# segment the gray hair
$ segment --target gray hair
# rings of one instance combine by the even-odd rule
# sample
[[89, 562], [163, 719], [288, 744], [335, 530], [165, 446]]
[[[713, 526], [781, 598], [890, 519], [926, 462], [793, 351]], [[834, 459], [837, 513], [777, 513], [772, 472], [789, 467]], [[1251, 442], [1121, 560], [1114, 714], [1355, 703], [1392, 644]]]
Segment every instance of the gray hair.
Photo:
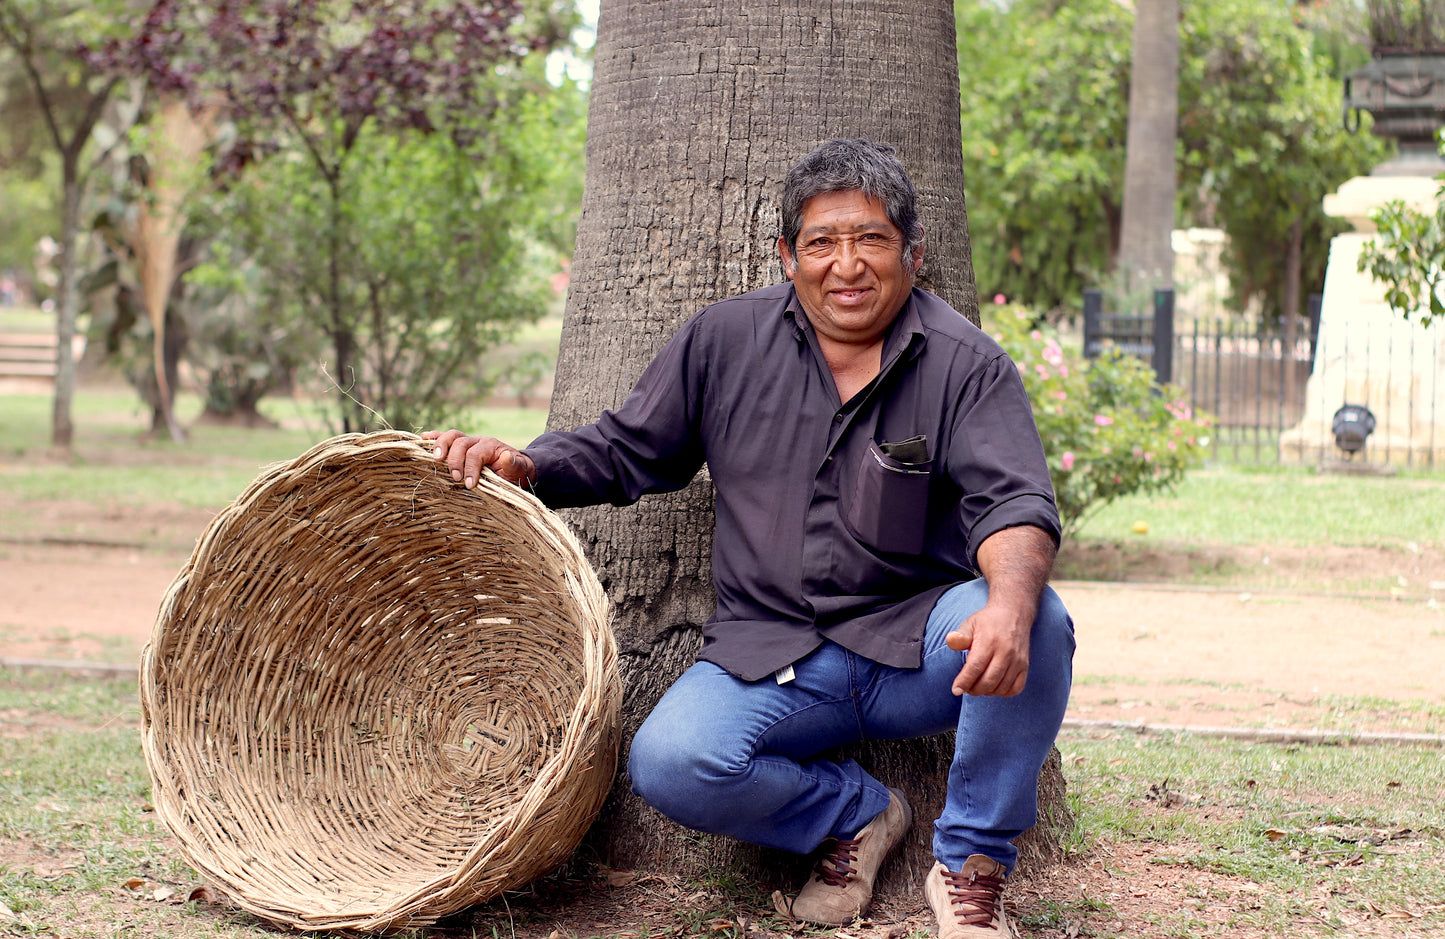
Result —
[[893, 146], [858, 139], [836, 138], [828, 141], [800, 159], [785, 176], [781, 208], [783, 236], [790, 253], [796, 258], [797, 239], [801, 229], [803, 206], [811, 197], [832, 192], [857, 190], [881, 202], [891, 223], [898, 228], [904, 239], [903, 263], [923, 241], [923, 231], [918, 220], [914, 187]]

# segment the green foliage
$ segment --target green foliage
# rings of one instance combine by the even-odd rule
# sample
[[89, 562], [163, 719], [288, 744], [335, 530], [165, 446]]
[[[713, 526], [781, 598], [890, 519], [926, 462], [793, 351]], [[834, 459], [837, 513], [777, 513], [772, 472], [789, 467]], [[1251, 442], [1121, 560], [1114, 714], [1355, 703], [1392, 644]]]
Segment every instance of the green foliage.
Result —
[[[1126, 5], [1110, 0], [1020, 0], [1009, 4], [961, 0], [956, 5], [963, 107], [962, 130], [974, 259], [981, 295], [1002, 294], [1038, 309], [1078, 308], [1082, 288], [1098, 283], [1113, 265], [1121, 210], [1132, 18]], [[1303, 238], [1303, 293], [1322, 284], [1328, 238], [1339, 229], [1319, 208], [1323, 196], [1382, 157], [1386, 144], [1366, 134], [1350, 137], [1339, 124], [1338, 64], [1312, 32], [1295, 24], [1290, 5], [1240, 0], [1202, 0], [1182, 5], [1179, 101], [1179, 186], [1181, 222], [1225, 227], [1232, 241], [1229, 263], [1237, 307], [1257, 298], [1270, 313], [1278, 310], [1284, 279], [1282, 258], [1296, 223]]]
[[990, 310], [984, 326], [1016, 362], [1032, 403], [1035, 418], [1044, 447], [1065, 533], [1073, 533], [1092, 512], [1124, 496], [1170, 488], [1181, 480], [1188, 469], [1203, 462], [1211, 422], [1193, 413], [1180, 388], [1156, 385], [1152, 370], [1137, 358], [1112, 352], [1090, 360], [1064, 347], [1050, 328], [1037, 326], [1035, 314], [1017, 305]]
[[1075, 306], [1090, 274], [1107, 270], [1112, 264], [1121, 212], [1131, 20], [1122, 6], [1109, 0], [1085, 0], [1064, 4], [1042, 0], [1021, 0], [1004, 8], [984, 0], [962, 0], [956, 5], [962, 94], [962, 126], [972, 249], [981, 294], [999, 293], [1041, 309]]
[[348, 157], [345, 174], [331, 181], [300, 153], [284, 152], [252, 168], [218, 206], [222, 239], [206, 277], [248, 285], [252, 343], [258, 348], [278, 334], [290, 350], [319, 350], [328, 341], [349, 343], [344, 373], [328, 361], [321, 364], [338, 397], [338, 424], [357, 407], [364, 411], [363, 426], [434, 427], [468, 403], [486, 395], [495, 379], [477, 366], [482, 353], [546, 312], [552, 300], [549, 278], [572, 241], [580, 195], [585, 103], [577, 88], [536, 86], [510, 91], [488, 126], [478, 126], [474, 144], [464, 149], [449, 137], [362, 130]]
[[1322, 197], [1349, 178], [1362, 174], [1385, 156], [1387, 144], [1370, 134], [1349, 135], [1340, 121], [1341, 90], [1332, 61], [1315, 58], [1311, 33], [1297, 27], [1282, 5], [1262, 5], [1252, 0], [1212, 0], [1192, 6], [1182, 25], [1186, 53], [1181, 55], [1181, 97], [1180, 132], [1183, 174], [1193, 188], [1206, 187], [1193, 208], [1207, 212], [1230, 236], [1227, 258], [1236, 303], [1241, 309], [1251, 298], [1260, 302], [1267, 319], [1278, 319], [1282, 311], [1283, 265], [1296, 224], [1302, 239], [1302, 294], [1322, 288], [1330, 238], [1349, 227], [1323, 213]]
[[1364, 245], [1358, 263], [1359, 271], [1368, 271], [1375, 280], [1385, 286], [1385, 300], [1396, 313], [1408, 319], [1418, 310], [1421, 325], [1429, 326], [1435, 317], [1445, 318], [1445, 185], [1432, 215], [1421, 212], [1396, 199], [1370, 213], [1379, 233]]

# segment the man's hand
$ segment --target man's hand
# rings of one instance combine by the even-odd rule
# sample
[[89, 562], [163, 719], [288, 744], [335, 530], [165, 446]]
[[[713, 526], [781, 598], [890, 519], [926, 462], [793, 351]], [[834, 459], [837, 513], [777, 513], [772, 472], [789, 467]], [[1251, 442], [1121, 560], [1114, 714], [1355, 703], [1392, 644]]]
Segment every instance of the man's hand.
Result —
[[519, 486], [535, 483], [536, 468], [531, 459], [517, 449], [495, 438], [467, 435], [457, 430], [422, 432], [421, 437], [434, 443], [433, 457], [449, 466], [453, 480], [461, 482], [469, 489], [476, 486], [482, 467], [489, 467], [503, 479]]
[[990, 602], [946, 637], [947, 646], [958, 651], [969, 650], [964, 667], [955, 679], [952, 688], [954, 695], [1013, 696], [1021, 692], [1025, 685], [1028, 671], [1032, 617], [1025, 620], [1017, 611], [1009, 610], [1001, 604]]
[[978, 548], [978, 567], [989, 587], [987, 604], [946, 637], [946, 645], [957, 651], [968, 650], [968, 656], [952, 687], [954, 695], [1014, 696], [1024, 689], [1028, 674], [1031, 632], [1042, 592], [1048, 580], [1057, 548], [1050, 535], [1041, 529], [1029, 525], [1002, 529], [989, 536]]

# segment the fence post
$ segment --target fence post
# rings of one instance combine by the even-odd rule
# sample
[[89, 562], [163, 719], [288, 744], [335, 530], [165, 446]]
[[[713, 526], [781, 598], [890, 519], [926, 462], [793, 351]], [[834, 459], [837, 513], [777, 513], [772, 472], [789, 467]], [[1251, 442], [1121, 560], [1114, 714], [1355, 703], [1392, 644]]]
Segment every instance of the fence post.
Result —
[[1175, 293], [1173, 289], [1157, 288], [1154, 293], [1154, 307], [1152, 363], [1159, 384], [1169, 384], [1172, 380], [1172, 369], [1174, 345], [1174, 315]]
[[1322, 295], [1317, 293], [1313, 293], [1308, 296], [1307, 305], [1309, 324], [1310, 369], [1312, 374], [1317, 350], [1321, 317]]
[[1083, 349], [1085, 357], [1096, 357], [1099, 351], [1102, 311], [1102, 292], [1096, 289], [1084, 289], [1083, 294]]

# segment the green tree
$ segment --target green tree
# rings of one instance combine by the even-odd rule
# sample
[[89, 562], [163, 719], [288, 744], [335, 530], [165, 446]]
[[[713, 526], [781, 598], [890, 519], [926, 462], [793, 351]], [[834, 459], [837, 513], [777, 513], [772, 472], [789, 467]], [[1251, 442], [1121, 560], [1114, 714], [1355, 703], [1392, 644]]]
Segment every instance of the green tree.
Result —
[[[984, 0], [962, 0], [957, 4], [963, 81], [963, 131], [980, 291], [1004, 294], [1039, 309], [1077, 308], [1082, 287], [1102, 281], [1116, 260], [1122, 200], [1131, 14], [1115, 0], [1021, 0], [1002, 7]], [[1201, 0], [1182, 5], [1179, 89], [1179, 193], [1182, 219], [1225, 227], [1234, 249], [1228, 257], [1236, 307], [1257, 299], [1271, 315], [1298, 305], [1297, 297], [1322, 284], [1329, 237], [1340, 229], [1320, 209], [1321, 198], [1347, 179], [1368, 169], [1383, 151], [1379, 140], [1346, 134], [1340, 124], [1339, 64], [1321, 52], [1316, 35], [1296, 24], [1289, 5], [1236, 0]], [[1287, 289], [1291, 246], [1299, 245], [1298, 287]]]
[[1131, 20], [1122, 6], [1109, 0], [1020, 0], [1004, 8], [984, 0], [960, 0], [956, 5], [962, 93], [962, 137], [976, 272], [981, 295], [1003, 294], [1042, 309], [1076, 305], [1083, 287], [1114, 264], [1121, 221]]
[[59, 216], [54, 227], [59, 245], [56, 295], [58, 351], [51, 438], [53, 447], [68, 452], [74, 439], [71, 406], [75, 381], [75, 362], [71, 351], [79, 309], [80, 248], [83, 206], [94, 170], [104, 160], [104, 147], [96, 144], [97, 130], [106, 126], [107, 111], [119, 126], [110, 128], [113, 139], [123, 132], [138, 109], [117, 117], [117, 100], [129, 89], [122, 80], [85, 55], [83, 43], [113, 38], [122, 20], [120, 3], [108, 1], [84, 4], [55, 3], [50, 0], [0, 0], [0, 47], [14, 70], [6, 91], [6, 104], [21, 101], [21, 87], [29, 103], [23, 110], [59, 161]]
[[1262, 15], [1255, 0], [1211, 0], [1209, 18], [1186, 18], [1187, 44], [1198, 52], [1182, 60], [1181, 84], [1192, 89], [1181, 123], [1181, 140], [1187, 174], [1208, 189], [1198, 197], [1198, 210], [1207, 211], [1230, 236], [1227, 260], [1237, 304], [1258, 300], [1267, 318], [1280, 320], [1288, 334], [1297, 324], [1304, 292], [1322, 287], [1329, 239], [1349, 226], [1323, 214], [1322, 197], [1347, 179], [1367, 172], [1385, 153], [1385, 145], [1374, 137], [1344, 133], [1341, 121], [1341, 91], [1333, 61], [1315, 57], [1313, 36], [1278, 9]]
[[[387, 334], [389, 306], [406, 289], [399, 285], [357, 284], [344, 278], [361, 270], [357, 255], [367, 235], [359, 226], [371, 223], [356, 201], [369, 191], [351, 178], [353, 173], [405, 173], [395, 151], [387, 155], [386, 135], [444, 135], [458, 152], [488, 148], [489, 119], [499, 106], [497, 73], [511, 71], [528, 48], [542, 48], [557, 37], [552, 17], [532, 18], [547, 27], [539, 37], [523, 34], [526, 9], [519, 0], [417, 4], [404, 0], [361, 0], [339, 5], [320, 0], [155, 0], [129, 38], [98, 51], [121, 72], [144, 76], [159, 92], [183, 94], [198, 102], [223, 101], [238, 133], [218, 162], [222, 171], [237, 173], [266, 153], [280, 152], [279, 168], [296, 197], [294, 230], [308, 232], [307, 246], [320, 246], [319, 270], [306, 263], [309, 308], [322, 323], [330, 345], [341, 427], [350, 430], [371, 426], [406, 358], [407, 341]], [[362, 347], [382, 337], [398, 341], [383, 350]]]
[[[508, 92], [488, 123], [475, 129], [464, 147], [452, 135], [396, 134], [373, 128], [361, 131], [348, 154], [347, 173], [335, 188], [300, 152], [283, 152], [249, 169], [218, 204], [216, 261], [198, 272], [207, 283], [227, 280], [252, 301], [241, 311], [251, 317], [250, 330], [228, 329], [226, 343], [236, 354], [218, 357], [216, 349], [198, 348], [212, 363], [209, 407], [220, 413], [255, 387], [256, 371], [236, 361], [244, 349], [282, 374], [296, 364], [297, 349], [322, 358], [327, 372], [358, 407], [351, 426], [431, 427], [488, 392], [495, 377], [480, 372], [481, 352], [505, 339], [517, 325], [538, 318], [551, 305], [550, 273], [559, 269], [561, 252], [569, 247], [580, 197], [585, 105], [582, 93], [571, 84], [555, 90], [542, 83]], [[336, 304], [353, 312], [349, 327], [355, 353], [340, 373], [330, 318], [316, 316]], [[277, 334], [288, 337], [283, 351], [270, 339]]]

